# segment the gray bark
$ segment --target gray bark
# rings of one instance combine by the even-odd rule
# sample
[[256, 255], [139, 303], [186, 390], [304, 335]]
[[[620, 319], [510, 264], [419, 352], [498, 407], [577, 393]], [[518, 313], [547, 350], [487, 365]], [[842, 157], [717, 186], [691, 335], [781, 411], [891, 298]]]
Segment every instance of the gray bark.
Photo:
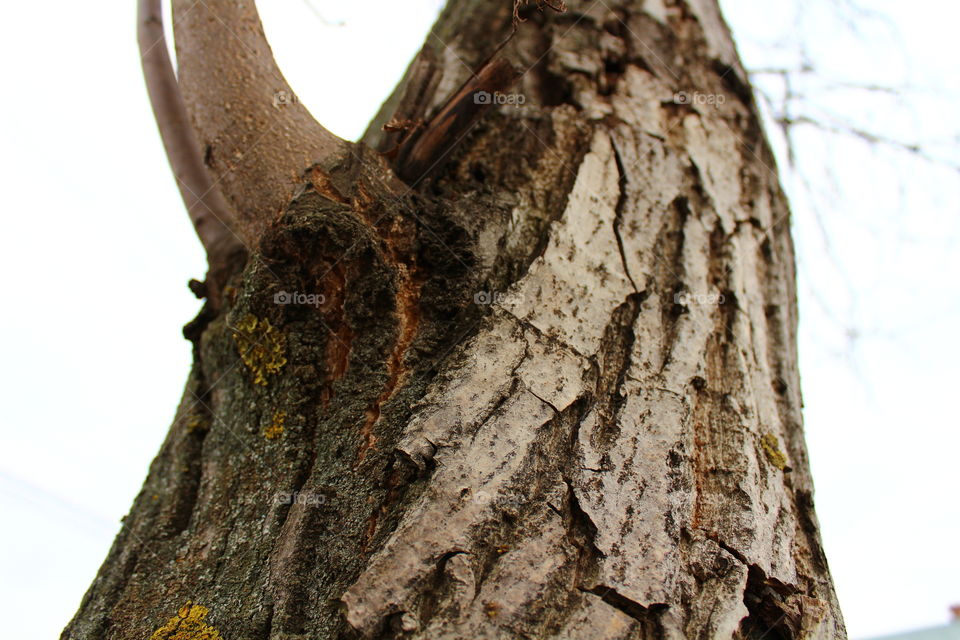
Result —
[[[225, 290], [221, 309], [190, 326], [196, 358], [177, 417], [121, 532], [63, 638], [311, 638], [634, 638], [844, 638], [845, 632], [820, 542], [803, 434], [796, 344], [795, 271], [787, 208], [743, 70], [714, 0], [571, 2], [563, 15], [526, 8], [527, 19], [503, 53], [526, 71], [515, 89], [527, 102], [492, 108], [422, 181], [407, 186], [372, 147], [387, 145], [378, 128], [403, 100], [404, 82], [376, 120], [363, 144], [303, 171], [301, 187]], [[443, 74], [420, 103], [435, 111], [511, 31], [510, 4], [451, 0], [427, 43]], [[280, 291], [324, 296], [320, 306], [274, 303]]]

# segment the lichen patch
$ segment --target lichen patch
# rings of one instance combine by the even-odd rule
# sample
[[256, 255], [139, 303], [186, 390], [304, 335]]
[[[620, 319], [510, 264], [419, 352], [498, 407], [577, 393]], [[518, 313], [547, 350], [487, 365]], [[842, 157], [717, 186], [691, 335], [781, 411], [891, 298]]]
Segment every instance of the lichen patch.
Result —
[[287, 416], [286, 412], [278, 409], [274, 411], [271, 422], [265, 429], [263, 434], [266, 439], [271, 440], [277, 439], [283, 436], [285, 420]]
[[207, 608], [200, 605], [194, 605], [191, 601], [187, 601], [179, 610], [177, 614], [153, 633], [150, 640], [222, 640], [219, 631], [204, 621], [209, 612]]
[[233, 338], [237, 345], [241, 359], [253, 375], [253, 383], [266, 387], [268, 383], [268, 376], [277, 374], [287, 362], [286, 353], [286, 342], [284, 334], [272, 326], [266, 318], [258, 318], [252, 314], [248, 314], [233, 327]]
[[188, 433], [201, 432], [205, 432], [209, 430], [210, 426], [210, 420], [206, 415], [196, 412], [191, 413], [185, 418], [184, 425]]
[[778, 438], [771, 433], [766, 433], [761, 437], [760, 444], [769, 462], [774, 466], [782, 471], [786, 469], [787, 465], [787, 458], [780, 448]]

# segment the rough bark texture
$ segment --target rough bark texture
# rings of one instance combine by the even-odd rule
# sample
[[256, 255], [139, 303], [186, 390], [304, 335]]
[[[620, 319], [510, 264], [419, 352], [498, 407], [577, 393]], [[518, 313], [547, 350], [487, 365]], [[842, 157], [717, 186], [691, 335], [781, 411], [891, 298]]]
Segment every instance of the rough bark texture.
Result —
[[[788, 212], [743, 72], [714, 0], [571, 2], [563, 15], [524, 8], [527, 19], [504, 52], [525, 72], [516, 88], [526, 104], [492, 108], [424, 180], [408, 186], [395, 177], [380, 154], [361, 144], [344, 158], [305, 170], [298, 192], [227, 289], [221, 314], [192, 328], [197, 356], [177, 418], [115, 545], [63, 638], [249, 639], [382, 638], [746, 639], [841, 638], [846, 636], [819, 539], [803, 435], [796, 353], [795, 273]], [[510, 32], [512, 7], [507, 3], [452, 0], [427, 43], [443, 74], [422, 101], [404, 98], [404, 82], [374, 124], [380, 125], [401, 102], [436, 110]], [[280, 292], [324, 296], [320, 305], [276, 304]], [[387, 143], [374, 125], [366, 140], [374, 148]], [[678, 101], [678, 91], [723, 99]]]

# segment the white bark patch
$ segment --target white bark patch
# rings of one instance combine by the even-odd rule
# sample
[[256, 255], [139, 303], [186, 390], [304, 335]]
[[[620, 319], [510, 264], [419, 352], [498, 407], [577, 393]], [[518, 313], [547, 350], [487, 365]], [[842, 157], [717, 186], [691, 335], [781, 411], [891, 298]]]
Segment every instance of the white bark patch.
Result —
[[519, 541], [516, 547], [506, 548], [471, 603], [465, 615], [455, 623], [439, 620], [425, 630], [422, 637], [432, 640], [459, 640], [465, 638], [503, 638], [503, 626], [508, 626], [511, 621], [524, 617], [542, 596], [552, 577], [568, 559], [572, 551], [567, 543], [565, 527], [557, 515], [545, 508], [537, 534]]
[[527, 275], [512, 288], [513, 293], [501, 307], [585, 356], [593, 355], [598, 350], [603, 330], [612, 312], [633, 290], [624, 271], [613, 229], [616, 214], [615, 209], [620, 194], [618, 170], [608, 134], [598, 132], [580, 167], [563, 216], [552, 228], [547, 249], [531, 266]]
[[646, 0], [643, 5], [643, 8], [646, 13], [658, 21], [664, 24], [667, 24], [669, 13], [664, 0]]
[[453, 356], [451, 360], [460, 361], [460, 365], [444, 372], [432, 383], [421, 404], [425, 409], [414, 416], [397, 448], [422, 468], [438, 447], [448, 447], [458, 441], [461, 434], [473, 434], [482, 420], [488, 416], [499, 401], [509, 395], [514, 381], [513, 371], [523, 359], [526, 348], [521, 332], [513, 320], [500, 317], [485, 325], [484, 329]]
[[663, 373], [663, 385], [679, 393], [686, 393], [691, 379], [696, 376], [707, 377], [704, 368], [703, 355], [706, 351], [708, 339], [714, 331], [715, 319], [724, 295], [710, 282], [709, 231], [698, 216], [691, 215], [687, 220], [683, 230], [685, 240], [677, 271], [683, 280], [684, 290], [671, 302], [683, 304], [685, 311], [676, 321], [677, 338], [673, 343]]
[[735, 222], [739, 217], [741, 194], [740, 169], [742, 164], [731, 160], [740, 157], [742, 143], [723, 120], [717, 117], [689, 115], [684, 120], [683, 126], [687, 139], [687, 151], [700, 172], [704, 190], [710, 198], [726, 232], [732, 232]]
[[636, 621], [631, 617], [608, 604], [604, 603], [599, 596], [588, 594], [583, 602], [568, 620], [565, 626], [558, 634], [554, 636], [554, 640], [582, 640], [586, 638], [593, 640], [625, 640], [636, 637], [635, 629]]
[[[657, 77], [634, 65], [628, 65], [621, 80], [624, 90], [611, 96], [614, 114], [626, 122], [634, 123], [636, 128], [661, 138], [665, 137], [669, 127], [662, 104], [674, 99], [674, 91]], [[639, 175], [648, 175], [640, 171]]]
[[[620, 154], [626, 177], [626, 200], [623, 207], [620, 231], [627, 267], [640, 288], [646, 288], [645, 282], [650, 274], [663, 265], [664, 257], [654, 250], [660, 230], [669, 223], [674, 201], [683, 193], [684, 165], [689, 166], [689, 160], [682, 160], [659, 138], [652, 135], [635, 134], [630, 127], [620, 127], [614, 131], [614, 141]], [[639, 127], [642, 113], [634, 113], [627, 110], [622, 114], [626, 121]]]
[[529, 392], [521, 391], [505, 402], [480, 428], [474, 437], [456, 450], [442, 450], [435, 456], [438, 467], [430, 486], [417, 505], [408, 511], [391, 538], [371, 560], [366, 570], [341, 598], [347, 607], [347, 621], [362, 633], [370, 634], [387, 614], [409, 609], [416, 594], [436, 568], [436, 563], [444, 554], [454, 551], [470, 551], [474, 543], [470, 533], [476, 525], [494, 517], [494, 502], [509, 492], [506, 486], [520, 471], [536, 438], [537, 428], [547, 423], [555, 414], [547, 404]]
[[590, 366], [588, 361], [567, 349], [542, 338], [532, 331], [528, 330], [523, 334], [528, 345], [527, 356], [520, 365], [516, 373], [531, 392], [549, 404], [557, 411], [562, 411], [572, 404], [583, 392], [586, 384], [584, 377]]
[[689, 519], [691, 490], [673, 481], [690, 470], [669, 467], [670, 452], [684, 437], [683, 431], [686, 409], [681, 399], [673, 393], [633, 388], [629, 392], [625, 406], [615, 418], [618, 430], [614, 445], [598, 442], [590, 426], [599, 426], [599, 421], [585, 421], [580, 430], [578, 443], [583, 453], [583, 467], [592, 467], [604, 454], [611, 470], [598, 472], [583, 468], [575, 477], [575, 491], [582, 508], [598, 529], [594, 544], [603, 553], [597, 583], [614, 589], [620, 594], [645, 607], [655, 603], [671, 602], [676, 594], [678, 578], [684, 573], [678, 545], [679, 525]]

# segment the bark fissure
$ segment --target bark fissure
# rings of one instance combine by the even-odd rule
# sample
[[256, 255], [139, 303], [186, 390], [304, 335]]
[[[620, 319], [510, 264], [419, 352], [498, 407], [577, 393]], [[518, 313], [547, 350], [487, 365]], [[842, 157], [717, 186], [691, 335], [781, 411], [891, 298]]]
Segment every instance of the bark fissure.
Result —
[[617, 148], [617, 143], [615, 138], [611, 136], [611, 143], [618, 172], [618, 185], [620, 190], [615, 208], [614, 233], [616, 237], [619, 252], [623, 269], [632, 286], [635, 291], [639, 292], [640, 290], [632, 276], [627, 261], [620, 229], [622, 222], [623, 213], [627, 200], [627, 174], [620, 154]]
[[625, 613], [639, 622], [646, 624], [652, 623], [655, 628], [653, 637], [662, 636], [662, 631], [657, 628], [657, 616], [670, 607], [665, 603], [653, 603], [647, 606], [640, 605], [619, 593], [614, 589], [603, 585], [599, 585], [587, 591], [598, 597], [606, 603]]

